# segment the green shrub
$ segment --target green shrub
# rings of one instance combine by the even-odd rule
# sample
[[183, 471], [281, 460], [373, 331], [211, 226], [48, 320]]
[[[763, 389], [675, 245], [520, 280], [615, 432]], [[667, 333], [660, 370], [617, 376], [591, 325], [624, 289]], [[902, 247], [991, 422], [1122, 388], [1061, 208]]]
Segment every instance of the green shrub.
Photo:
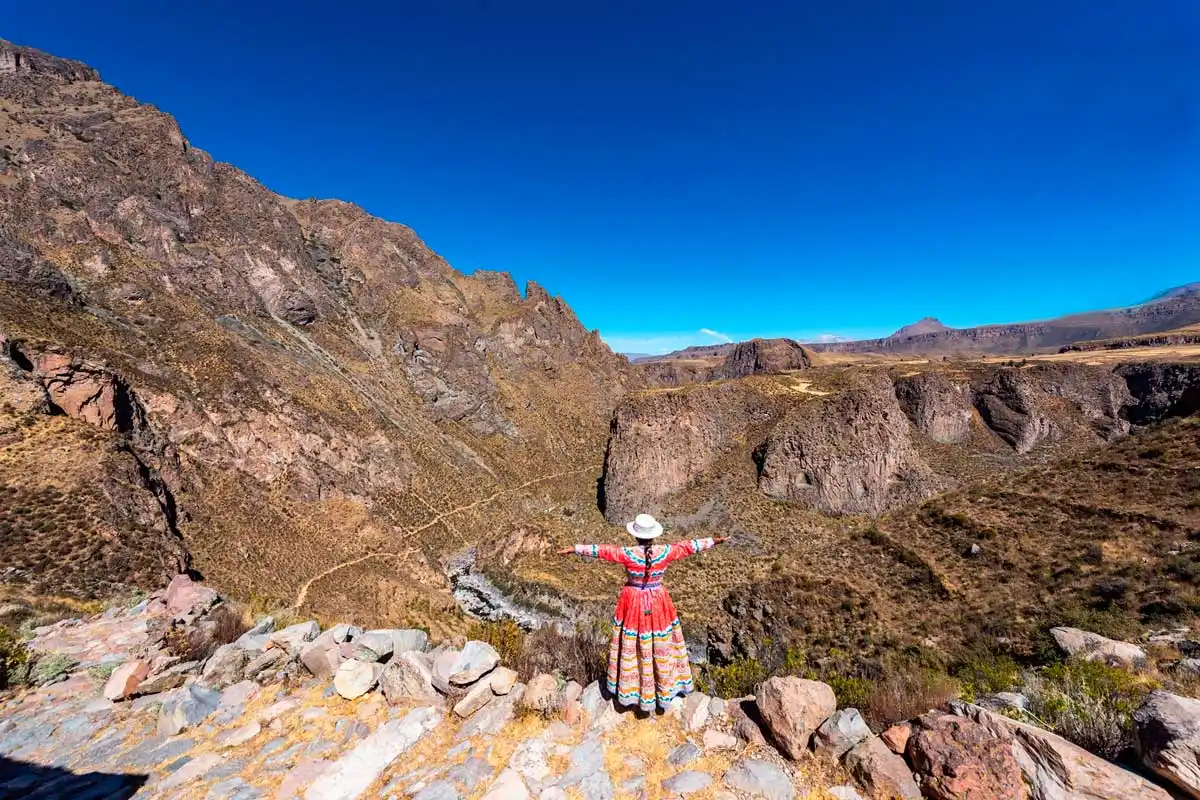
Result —
[[63, 675], [68, 673], [79, 663], [65, 654], [53, 653], [38, 658], [33, 664], [29, 671], [28, 682], [33, 685], [42, 685], [50, 682]]
[[1012, 691], [1021, 683], [1021, 669], [1010, 656], [999, 654], [979, 654], [964, 660], [958, 664], [954, 671], [954, 676], [959, 682], [963, 698], [972, 702], [983, 695]]
[[761, 662], [754, 658], [740, 657], [725, 666], [708, 665], [701, 674], [699, 683], [701, 690], [719, 697], [728, 698], [740, 697], [756, 694], [761, 683], [769, 677]]
[[99, 684], [105, 684], [109, 679], [116, 668], [119, 664], [116, 662], [110, 662], [90, 667], [87, 671], [87, 675]]
[[839, 707], [846, 708], [863, 708], [867, 706], [870, 697], [874, 689], [874, 682], [867, 678], [841, 675], [831, 675], [824, 680], [834, 691]]
[[28, 646], [12, 631], [6, 627], [0, 627], [0, 688], [7, 688], [24, 680], [27, 664], [31, 655]]
[[1030, 702], [1029, 712], [1041, 725], [1102, 757], [1114, 759], [1132, 744], [1132, 714], [1155, 686], [1125, 670], [1099, 662], [1074, 660], [1052, 665], [1027, 679], [1024, 691]]
[[467, 634], [468, 639], [485, 642], [495, 648], [500, 656], [501, 663], [507, 665], [516, 665], [521, 662], [525, 650], [526, 634], [511, 618], [497, 621], [478, 622], [471, 626]]

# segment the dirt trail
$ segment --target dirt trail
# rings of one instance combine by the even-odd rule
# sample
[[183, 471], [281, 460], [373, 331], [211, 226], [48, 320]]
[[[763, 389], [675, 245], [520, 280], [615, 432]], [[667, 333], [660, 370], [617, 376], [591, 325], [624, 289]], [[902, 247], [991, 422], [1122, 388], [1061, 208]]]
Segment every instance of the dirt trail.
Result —
[[[404, 531], [401, 542], [442, 522], [448, 517], [468, 511], [491, 502], [501, 497], [526, 488], [539, 483], [574, 474], [599, 470], [600, 466], [591, 466], [540, 476], [513, 487], [497, 490], [489, 495], [466, 504], [438, 513], [428, 521], [416, 527]], [[401, 554], [400, 550], [372, 552], [338, 564], [325, 570], [310, 578], [302, 585], [293, 604], [293, 608], [298, 610], [305, 604], [309, 592], [314, 584], [340, 570], [366, 561], [373, 558], [394, 558]]]

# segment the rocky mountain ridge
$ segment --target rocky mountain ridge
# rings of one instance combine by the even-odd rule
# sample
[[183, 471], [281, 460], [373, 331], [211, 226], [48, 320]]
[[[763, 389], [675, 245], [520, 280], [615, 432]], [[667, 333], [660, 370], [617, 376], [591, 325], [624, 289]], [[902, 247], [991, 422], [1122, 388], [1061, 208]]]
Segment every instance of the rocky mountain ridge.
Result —
[[[172, 118], [105, 85], [91, 68], [8, 43], [0, 43], [0, 374], [20, 402], [0, 405], [5, 445], [0, 484], [21, 502], [6, 509], [8, 525], [24, 531], [20, 544], [0, 546], [0, 571], [49, 591], [89, 596], [103, 587], [162, 584], [181, 562], [234, 590], [288, 600], [303, 588], [309, 601], [345, 611], [368, 607], [399, 614], [416, 592], [445, 596], [444, 579], [433, 565], [448, 535], [467, 544], [535, 496], [570, 494], [589, 484], [587, 453], [602, 453], [606, 421], [619, 396], [644, 380], [579, 322], [566, 304], [531, 282], [523, 296], [506, 273], [459, 274], [404, 226], [375, 219], [347, 202], [280, 198], [232, 166], [215, 162], [187, 141]], [[42, 537], [39, 497], [53, 491], [107, 519], [120, 512], [115, 501], [78, 496], [89, 432], [64, 418], [94, 427], [126, 455], [136, 502], [119, 504], [148, 509], [136, 527], [70, 543]], [[156, 573], [86, 553], [152, 550], [167, 535], [177, 556]], [[333, 590], [314, 578], [354, 557], [369, 554], [354, 584]], [[67, 446], [62, 464], [34, 468], [54, 441]], [[61, 561], [55, 570], [39, 573], [36, 558]], [[156, 529], [154, 544], [138, 530]]]

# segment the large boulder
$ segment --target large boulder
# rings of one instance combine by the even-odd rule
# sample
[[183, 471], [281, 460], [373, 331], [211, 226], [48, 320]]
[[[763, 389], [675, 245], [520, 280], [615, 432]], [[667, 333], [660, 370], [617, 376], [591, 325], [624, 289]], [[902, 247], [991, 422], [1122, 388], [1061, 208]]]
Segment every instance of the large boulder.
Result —
[[492, 671], [500, 662], [500, 657], [497, 651], [489, 644], [479, 641], [468, 641], [452, 666], [448, 680], [451, 685], [463, 687], [473, 684], [486, 674]]
[[1142, 778], [1099, 757], [1046, 730], [1010, 719], [975, 705], [953, 701], [950, 706], [953, 713], [978, 723], [998, 736], [1011, 736], [1013, 753], [1029, 787], [1032, 800], [1122, 800], [1127, 797], [1142, 800], [1171, 800], [1166, 791]]
[[836, 762], [849, 750], [873, 734], [857, 709], [849, 708], [836, 711], [819, 726], [813, 736], [812, 745], [814, 752]]
[[377, 684], [384, 669], [383, 665], [373, 662], [368, 662], [351, 659], [345, 661], [338, 667], [333, 680], [334, 687], [338, 694], [346, 699], [355, 699], [367, 693]]
[[218, 602], [219, 596], [215, 590], [196, 583], [186, 574], [178, 574], [170, 581], [165, 594], [166, 611], [173, 618], [177, 619], [198, 617]]
[[394, 642], [388, 630], [372, 630], [364, 633], [355, 640], [356, 644], [368, 650], [375, 655], [375, 660], [385, 662], [391, 657], [394, 650]]
[[285, 652], [293, 658], [299, 657], [306, 644], [316, 639], [320, 632], [319, 623], [311, 620], [306, 622], [288, 626], [269, 635], [269, 641], [272, 646]]
[[915, 771], [922, 776], [921, 786], [925, 796], [931, 800], [972, 800], [983, 797], [999, 800], [1028, 800], [1030, 795], [1021, 770], [1013, 754], [1012, 736], [994, 732], [971, 720], [951, 714], [932, 712], [921, 717], [907, 744], [907, 755]]
[[387, 666], [379, 679], [380, 688], [389, 704], [398, 704], [404, 699], [432, 699], [438, 696], [432, 684], [432, 674], [425, 661], [412, 651], [399, 653]]
[[186, 729], [196, 726], [217, 710], [221, 700], [221, 693], [197, 683], [174, 691], [165, 698], [160, 709], [157, 725], [157, 731], [160, 736], [173, 736]]
[[723, 776], [723, 783], [729, 788], [755, 798], [765, 798], [765, 800], [794, 800], [796, 792], [791, 779], [780, 769], [767, 761], [752, 759], [747, 759], [733, 765]]
[[434, 688], [443, 694], [450, 694], [452, 689], [450, 678], [454, 674], [459, 657], [460, 651], [449, 649], [436, 652], [431, 668], [431, 678]]
[[453, 710], [456, 715], [462, 718], [469, 717], [492, 701], [496, 696], [492, 689], [489, 681], [478, 681], [467, 693], [467, 694], [454, 705]]
[[103, 695], [107, 700], [116, 701], [128, 698], [134, 694], [138, 687], [145, 679], [149, 672], [149, 664], [142, 660], [132, 660], [121, 665], [113, 670], [103, 690]]
[[970, 437], [973, 416], [972, 395], [968, 384], [952, 380], [940, 372], [926, 372], [897, 379], [895, 383], [895, 393], [900, 406], [915, 428], [939, 443], [955, 443], [963, 441]]
[[419, 708], [400, 719], [387, 721], [338, 759], [311, 784], [304, 793], [304, 800], [348, 800], [368, 796], [368, 789], [393, 762], [440, 722], [441, 714], [434, 708]]
[[1200, 799], [1200, 700], [1180, 696], [1161, 691], [1154, 691], [1134, 714], [1135, 732], [1135, 745], [1143, 764], [1149, 769], [1171, 782], [1190, 797]]
[[546, 716], [559, 708], [561, 702], [556, 678], [551, 674], [542, 673], [536, 675], [528, 682], [524, 696], [521, 703], [522, 707]]
[[1147, 654], [1141, 647], [1130, 643], [1110, 639], [1097, 634], [1070, 627], [1057, 627], [1051, 629], [1050, 633], [1061, 650], [1072, 657], [1090, 661], [1099, 661], [1128, 668], [1134, 668], [1146, 664]]
[[904, 758], [896, 754], [878, 737], [870, 737], [850, 749], [845, 756], [844, 765], [850, 774], [863, 789], [870, 800], [919, 800], [921, 793]]
[[835, 711], [837, 706], [836, 698], [831, 687], [821, 682], [794, 677], [774, 677], [764, 683], [757, 698], [757, 703], [762, 719], [783, 753], [793, 759], [799, 759], [807, 750], [813, 733], [821, 723]]
[[237, 683], [243, 679], [243, 673], [249, 659], [249, 653], [235, 644], [228, 644], [220, 647], [210, 656], [203, 669], [202, 678], [205, 683], [222, 688]]

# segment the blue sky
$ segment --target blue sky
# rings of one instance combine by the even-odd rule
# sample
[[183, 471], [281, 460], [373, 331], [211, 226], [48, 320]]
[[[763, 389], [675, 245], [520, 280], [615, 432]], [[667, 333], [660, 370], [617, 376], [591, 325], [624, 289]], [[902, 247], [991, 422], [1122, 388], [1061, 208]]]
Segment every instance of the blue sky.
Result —
[[458, 269], [504, 269], [561, 295], [618, 350], [644, 352], [756, 335], [882, 335], [927, 314], [955, 326], [1047, 317], [1071, 311], [1128, 304], [1200, 275], [1200, 1], [1012, 0], [997, 4], [947, 0], [727, 3], [402, 2], [341, 4], [269, 1], [186, 3], [0, 0], [0, 36], [90, 63], [122, 90], [175, 115], [193, 144], [237, 165], [285, 196], [342, 198], [412, 227]]

